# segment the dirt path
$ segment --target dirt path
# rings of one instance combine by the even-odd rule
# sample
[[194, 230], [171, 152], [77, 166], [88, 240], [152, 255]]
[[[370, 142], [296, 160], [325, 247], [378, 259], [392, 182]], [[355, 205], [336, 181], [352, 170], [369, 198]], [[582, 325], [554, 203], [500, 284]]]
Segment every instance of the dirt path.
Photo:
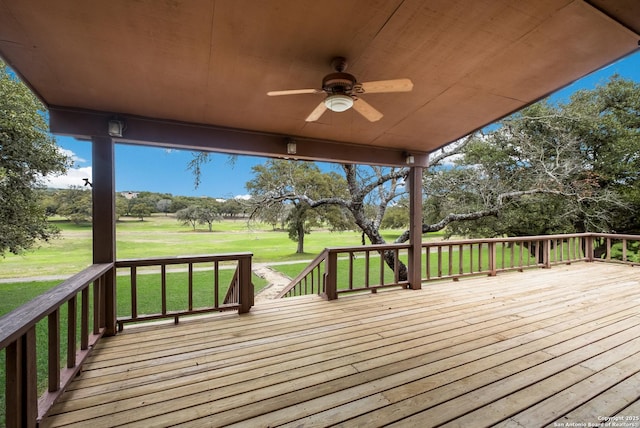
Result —
[[267, 265], [265, 264], [256, 264], [253, 268], [253, 273], [270, 283], [257, 293], [254, 298], [255, 303], [274, 299], [280, 292], [285, 287], [291, 282], [291, 278], [281, 273], [276, 271]]

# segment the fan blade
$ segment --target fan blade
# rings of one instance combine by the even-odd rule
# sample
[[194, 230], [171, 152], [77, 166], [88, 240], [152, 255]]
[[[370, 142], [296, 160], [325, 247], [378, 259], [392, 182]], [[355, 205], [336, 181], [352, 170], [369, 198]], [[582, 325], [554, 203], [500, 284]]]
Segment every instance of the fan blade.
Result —
[[308, 94], [323, 93], [324, 91], [316, 89], [299, 89], [295, 90], [289, 90], [275, 91], [271, 91], [266, 94], [269, 96], [293, 95], [300, 94]]
[[318, 120], [327, 109], [327, 108], [323, 100], [311, 113], [305, 120], [307, 122], [312, 122]]
[[361, 84], [362, 92], [365, 93], [378, 93], [401, 92], [407, 92], [413, 90], [413, 84], [411, 80], [406, 78], [401, 79], [389, 80], [366, 82]]
[[369, 121], [374, 122], [380, 120], [384, 115], [362, 99], [363, 98], [358, 98], [353, 105], [353, 109], [355, 110], [363, 116]]

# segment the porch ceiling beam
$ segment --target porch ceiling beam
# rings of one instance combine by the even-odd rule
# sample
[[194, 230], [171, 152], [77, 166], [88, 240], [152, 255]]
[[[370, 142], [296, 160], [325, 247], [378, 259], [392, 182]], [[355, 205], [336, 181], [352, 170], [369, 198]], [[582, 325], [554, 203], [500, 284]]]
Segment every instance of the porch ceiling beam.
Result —
[[[117, 119], [123, 121], [125, 125], [122, 137], [113, 137], [118, 142], [199, 151], [319, 161], [394, 166], [406, 166], [407, 156], [411, 155], [415, 166], [427, 166], [428, 153], [417, 153], [395, 148], [375, 147], [325, 140], [321, 140], [243, 130], [123, 115], [117, 115]], [[81, 139], [89, 139], [97, 137], [109, 137], [107, 130], [108, 121], [114, 119], [116, 115], [104, 112], [77, 110], [60, 107], [49, 107], [50, 131], [55, 134], [72, 136]], [[287, 153], [287, 143], [295, 143], [295, 154]]]

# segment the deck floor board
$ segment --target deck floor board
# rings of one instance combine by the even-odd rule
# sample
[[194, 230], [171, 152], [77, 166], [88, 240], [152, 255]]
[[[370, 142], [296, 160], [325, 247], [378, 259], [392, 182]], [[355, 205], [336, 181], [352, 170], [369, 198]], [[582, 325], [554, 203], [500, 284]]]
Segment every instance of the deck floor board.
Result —
[[609, 416], [640, 416], [640, 268], [601, 263], [580, 263], [545, 269], [425, 284], [422, 290], [399, 290], [349, 296], [328, 303], [314, 296], [260, 303], [244, 316], [230, 313], [182, 321], [179, 325], [160, 323], [126, 327], [123, 333], [98, 343], [79, 377], [71, 385], [40, 426], [46, 427], [179, 426], [346, 426], [537, 426], [597, 422]]

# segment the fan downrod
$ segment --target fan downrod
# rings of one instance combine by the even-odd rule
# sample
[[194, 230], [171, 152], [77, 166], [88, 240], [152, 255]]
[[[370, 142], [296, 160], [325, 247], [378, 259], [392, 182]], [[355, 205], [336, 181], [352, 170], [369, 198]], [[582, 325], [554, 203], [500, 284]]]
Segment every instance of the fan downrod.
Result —
[[332, 68], [334, 69], [339, 73], [345, 72], [347, 68], [347, 62], [346, 58], [342, 57], [334, 57], [331, 63]]

